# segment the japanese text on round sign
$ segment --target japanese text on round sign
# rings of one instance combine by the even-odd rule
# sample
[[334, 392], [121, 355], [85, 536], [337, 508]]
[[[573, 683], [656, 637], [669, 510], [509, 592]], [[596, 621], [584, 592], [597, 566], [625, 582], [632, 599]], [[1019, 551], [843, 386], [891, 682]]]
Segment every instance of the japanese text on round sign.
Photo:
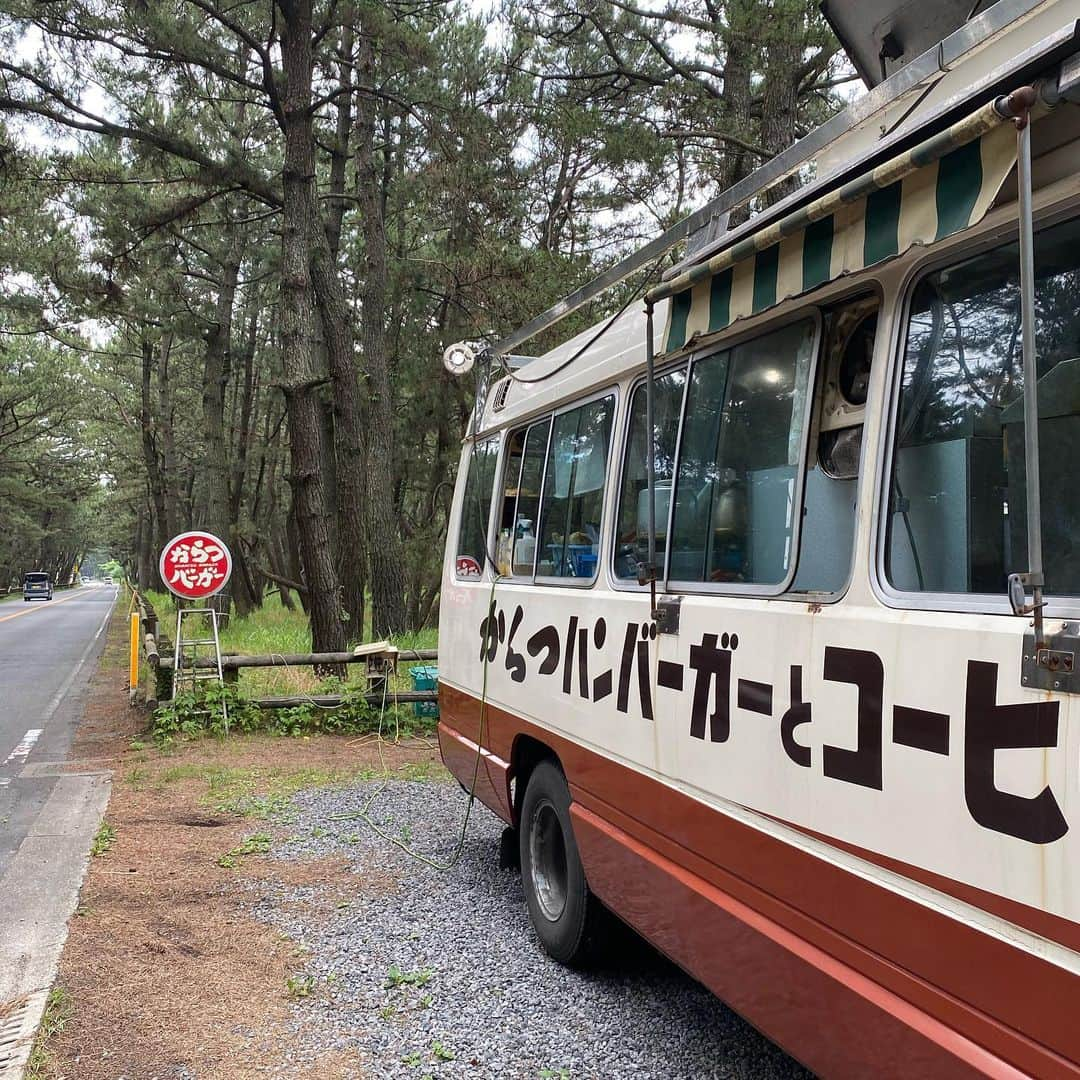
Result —
[[195, 600], [207, 599], [223, 589], [231, 576], [232, 558], [227, 546], [213, 534], [200, 531], [190, 531], [175, 536], [165, 546], [158, 561], [161, 580], [171, 592], [181, 598]]

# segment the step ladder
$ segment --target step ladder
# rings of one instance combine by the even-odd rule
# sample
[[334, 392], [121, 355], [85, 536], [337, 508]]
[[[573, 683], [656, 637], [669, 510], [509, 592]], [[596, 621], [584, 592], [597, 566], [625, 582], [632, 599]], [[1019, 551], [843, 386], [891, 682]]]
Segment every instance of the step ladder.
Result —
[[[177, 616], [173, 673], [173, 698], [185, 691], [194, 691], [200, 682], [217, 681], [220, 685], [224, 684], [219, 634], [218, 613], [214, 608], [198, 609], [187, 609], [180, 607], [177, 612]], [[227, 703], [223, 700], [221, 704], [226, 733], [228, 729], [228, 716]], [[205, 662], [212, 659], [214, 664], [207, 666]], [[189, 624], [185, 631], [185, 623]]]

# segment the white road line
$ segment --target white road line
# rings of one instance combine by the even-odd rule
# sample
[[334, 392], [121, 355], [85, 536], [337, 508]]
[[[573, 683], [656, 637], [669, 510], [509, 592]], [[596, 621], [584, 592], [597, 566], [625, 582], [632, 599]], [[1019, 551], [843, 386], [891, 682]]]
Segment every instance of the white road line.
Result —
[[[48, 704], [41, 718], [43, 724], [48, 722], [64, 700], [73, 683], [85, 665], [96, 642], [104, 630], [112, 611], [111, 603], [101, 623], [80, 657]], [[43, 728], [34, 728], [28, 730], [14, 750], [0, 763], [0, 767], [17, 762], [24, 764], [31, 751], [43, 732]], [[0, 787], [9, 786], [12, 777], [0, 778]]]
[[22, 739], [15, 748], [1, 764], [7, 765], [19, 759], [25, 762], [33, 747], [42, 733], [42, 729], [38, 728], [28, 729]]
[[43, 723], [48, 721], [60, 706], [76, 678], [79, 674], [87, 661], [96, 642], [104, 630], [111, 615], [112, 607], [111, 603], [101, 623], [93, 637], [87, 645], [82, 654], [58, 690], [48, 704], [41, 718]]

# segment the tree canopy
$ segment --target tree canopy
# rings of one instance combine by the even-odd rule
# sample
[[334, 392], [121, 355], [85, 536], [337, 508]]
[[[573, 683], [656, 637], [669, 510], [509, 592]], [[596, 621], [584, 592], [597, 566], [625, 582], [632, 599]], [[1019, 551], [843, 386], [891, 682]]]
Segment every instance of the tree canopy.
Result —
[[[797, 138], [838, 106], [837, 89], [850, 78], [813, 0], [507, 1], [496, 10], [432, 0], [179, 0], [169, 5], [102, 0], [0, 0], [0, 501], [0, 587], [30, 568], [70, 575], [84, 551], [105, 543], [143, 588], [156, 584], [156, 553], [170, 535], [190, 527], [208, 528], [230, 542], [236, 563], [227, 603], [247, 612], [271, 589], [308, 610], [318, 650], [424, 625], [437, 609], [442, 547], [458, 453], [474, 388], [445, 374], [437, 358], [453, 340], [494, 338], [526, 320]], [[606, 313], [593, 304], [566, 324], [571, 331]]]

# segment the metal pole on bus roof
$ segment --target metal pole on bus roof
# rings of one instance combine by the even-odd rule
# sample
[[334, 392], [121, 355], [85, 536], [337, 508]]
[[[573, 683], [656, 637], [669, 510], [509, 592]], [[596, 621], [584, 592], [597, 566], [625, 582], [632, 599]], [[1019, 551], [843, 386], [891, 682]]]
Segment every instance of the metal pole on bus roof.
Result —
[[655, 472], [654, 389], [654, 342], [653, 323], [654, 305], [650, 302], [646, 302], [646, 420], [648, 532], [648, 549], [646, 573], [650, 586], [651, 605], [649, 610], [655, 619], [656, 607], [656, 537]]
[[[1014, 614], [1032, 615], [1036, 654], [1044, 645], [1043, 595], [1044, 575], [1041, 524], [1041, 502], [1038, 412], [1038, 379], [1035, 331], [1034, 259], [1030, 111], [1040, 97], [1036, 88], [1028, 85], [996, 100], [994, 106], [1000, 116], [1012, 119], [1017, 131], [1018, 211], [1023, 382], [1026, 512], [1029, 570], [1025, 573], [1011, 573], [1008, 579], [1008, 595]], [[1027, 602], [1026, 591], [1030, 587], [1031, 603]]]
[[1043, 645], [1043, 597], [1044, 575], [1041, 525], [1041, 503], [1038, 412], [1038, 384], [1035, 327], [1034, 269], [1031, 158], [1031, 125], [1026, 116], [1018, 133], [1019, 234], [1022, 336], [1026, 505], [1028, 549], [1028, 565], [1027, 584], [1031, 587], [1036, 649]]

